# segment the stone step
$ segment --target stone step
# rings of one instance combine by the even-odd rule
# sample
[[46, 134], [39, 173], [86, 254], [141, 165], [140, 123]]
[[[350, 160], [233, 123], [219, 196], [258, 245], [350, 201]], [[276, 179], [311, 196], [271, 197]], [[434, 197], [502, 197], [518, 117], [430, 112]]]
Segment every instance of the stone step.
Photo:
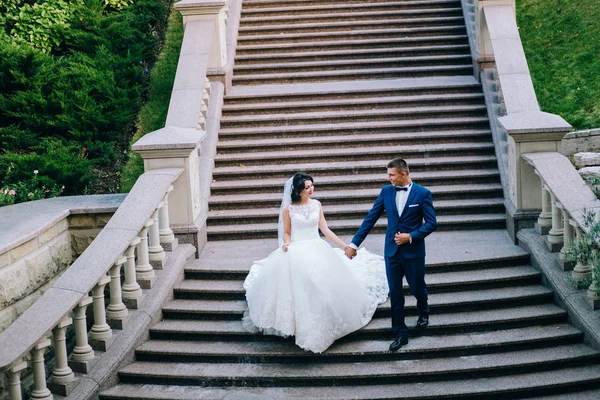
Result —
[[[553, 304], [546, 303], [533, 305], [516, 306], [509, 308], [438, 314], [431, 316], [430, 323], [426, 331], [427, 335], [438, 335], [462, 332], [473, 332], [494, 331], [513, 328], [565, 323], [567, 319], [567, 312]], [[241, 320], [208, 320], [180, 319], [165, 319], [150, 328], [151, 339], [170, 340], [200, 340], [221, 341], [225, 340], [244, 341], [252, 340], [261, 341], [293, 341], [275, 336], [248, 333], [242, 326]], [[349, 335], [348, 338], [394, 338], [391, 329], [391, 322], [389, 318], [375, 318], [363, 328]], [[419, 336], [421, 332], [416, 331], [412, 327], [416, 321], [416, 314], [406, 319], [410, 334]], [[416, 310], [409, 309], [412, 315]], [[191, 299], [185, 302], [193, 302]]]
[[[381, 158], [358, 162], [332, 162], [316, 164], [312, 163], [300, 163], [281, 165], [255, 166], [238, 165], [233, 167], [218, 167], [213, 170], [213, 177], [216, 181], [236, 179], [243, 180], [265, 178], [280, 178], [284, 181], [299, 171], [305, 171], [318, 180], [321, 175], [336, 176], [342, 175], [347, 177], [349, 173], [356, 174], [380, 174], [385, 173], [385, 167], [390, 160]], [[488, 169], [497, 168], [497, 162], [495, 156], [487, 155], [485, 156], [424, 157], [416, 157], [411, 159], [411, 173], [430, 171], [454, 171]]]
[[[506, 227], [506, 216], [504, 212], [499, 212], [495, 213], [469, 214], [441, 215], [437, 217], [437, 231], [460, 230], [495, 229], [502, 229]], [[263, 238], [273, 238], [277, 237], [277, 223], [252, 223], [232, 226], [234, 225], [209, 225], [207, 229], [208, 240], [233, 240]], [[328, 226], [338, 235], [350, 235], [355, 233], [362, 222], [362, 218], [358, 219], [328, 220]], [[373, 228], [371, 233], [385, 233], [388, 221], [384, 218], [380, 218]]]
[[390, 10], [382, 12], [378, 11], [374, 12], [332, 13], [293, 15], [287, 15], [264, 17], [241, 17], [239, 31], [239, 36], [247, 36], [276, 33], [293, 33], [332, 32], [377, 29], [393, 26], [401, 26], [407, 29], [434, 27], [445, 27], [449, 25], [457, 25], [464, 24], [461, 9], [431, 9], [429, 15], [412, 11], [401, 10], [395, 11]]
[[372, 4], [366, 3], [359, 6], [334, 7], [328, 6], [314, 7], [291, 7], [251, 9], [243, 9], [241, 13], [240, 26], [254, 26], [261, 27], [276, 24], [299, 24], [297, 23], [332, 21], [359, 22], [367, 20], [401, 20], [403, 24], [405, 20], [409, 22], [414, 19], [434, 19], [444, 18], [447, 23], [457, 23], [456, 17], [462, 18], [462, 9], [459, 3], [455, 3], [453, 7], [447, 7], [439, 8], [435, 7], [421, 8], [417, 7], [405, 8], [400, 8], [393, 5], [384, 8], [381, 4], [374, 8]]
[[439, 400], [451, 398], [472, 399], [510, 399], [562, 392], [574, 392], [568, 399], [578, 399], [577, 392], [599, 387], [600, 381], [600, 365], [586, 365], [539, 372], [523, 372], [519, 374], [470, 379], [421, 383], [395, 383], [384, 385], [357, 385], [351, 386], [266, 388], [238, 387], [234, 389], [194, 386], [143, 384], [121, 384], [101, 393], [101, 399], [134, 399], [143, 400], [166, 399], [188, 400], [195, 399], [220, 400], [233, 393], [241, 399], [254, 399], [287, 400], [291, 399], [380, 400], [398, 399], [413, 400]]
[[232, 81], [234, 85], [247, 85], [280, 84], [306, 82], [313, 82], [337, 80], [360, 79], [381, 79], [436, 76], [473, 75], [473, 68], [471, 64], [456, 64], [458, 65], [437, 66], [401, 67], [377, 68], [364, 68], [341, 70], [332, 70], [303, 72], [303, 71], [283, 73], [265, 73], [249, 74], [243, 75], [239, 74], [232, 77]]
[[286, 33], [280, 32], [256, 34], [251, 35], [251, 30], [245, 34], [241, 32], [237, 39], [238, 44], [242, 46], [264, 44], [301, 43], [303, 44], [326, 41], [339, 41], [344, 42], [349, 39], [353, 40], [376, 39], [393, 39], [404, 38], [406, 43], [411, 42], [411, 38], [416, 41], [423, 40], [428, 37], [451, 36], [459, 35], [466, 37], [466, 29], [464, 24], [443, 26], [402, 28], [360, 29], [321, 32], [321, 31], [295, 33], [295, 32]]
[[[502, 186], [498, 183], [480, 184], [442, 185], [429, 187], [435, 204], [439, 201], [457, 199], [496, 198], [502, 198]], [[212, 211], [227, 209], [247, 209], [249, 204], [254, 208], [276, 208], [280, 206], [281, 200], [281, 193], [266, 193], [262, 194], [243, 194], [216, 196], [209, 197], [209, 206]], [[342, 205], [362, 203], [372, 204], [379, 194], [381, 189], [378, 187], [365, 189], [341, 190], [320, 191], [316, 197], [324, 206], [331, 205]]]
[[546, 349], [537, 349], [491, 354], [474, 355], [469, 357], [455, 357], [432, 359], [412, 360], [408, 362], [388, 361], [330, 364], [304, 364], [300, 366], [295, 364], [203, 363], [136, 362], [121, 369], [118, 374], [122, 383], [155, 383], [157, 378], [166, 384], [225, 386], [264, 387], [353, 385], [358, 380], [365, 380], [372, 384], [383, 384], [397, 382], [427, 382], [451, 379], [469, 378], [475, 368], [479, 377], [514, 374], [521, 372], [552, 370], [568, 367], [589, 365], [599, 360], [599, 353], [586, 345], [573, 344], [553, 347], [551, 352]]
[[312, 51], [300, 52], [289, 52], [265, 54], [235, 55], [235, 67], [255, 64], [259, 62], [267, 64], [296, 62], [302, 61], [307, 62], [309, 61], [316, 62], [328, 60], [346, 60], [366, 58], [384, 58], [392, 56], [401, 57], [415, 57], [427, 55], [436, 56], [458, 54], [470, 54], [470, 48], [468, 44], [457, 44], [453, 45], [406, 47], [366, 48], [335, 50], [329, 50], [316, 52]]
[[[242, 209], [234, 209], [214, 211], [209, 211], [208, 216], [208, 226], [234, 225], [259, 224], [271, 223], [276, 224], [278, 220], [279, 208], [249, 208]], [[504, 212], [504, 198], [493, 198], [487, 199], [483, 199], [443, 200], [435, 202], [436, 213], [438, 217], [459, 215], [466, 214], [499, 214]], [[364, 218], [372, 207], [371, 203], [363, 203], [361, 204], [346, 204], [323, 206], [323, 211], [327, 220], [332, 223], [337, 220], [360, 219]]]
[[279, 9], [284, 8], [329, 7], [333, 8], [338, 7], [344, 8], [350, 5], [353, 7], [367, 7], [371, 4], [374, 8], [381, 4], [382, 7], [409, 8], [417, 6], [420, 8], [428, 8], [455, 7], [460, 3], [456, 0], [419, 0], [415, 1], [409, 0], [321, 0], [244, 0], [244, 10], [248, 10], [268, 8], [271, 9], [275, 8]]
[[[371, 38], [359, 38], [347, 37], [342, 40], [337, 34], [331, 41], [326, 38], [320, 38], [321, 40], [309, 42], [303, 42], [298, 38], [291, 38], [292, 42], [270, 42], [266, 39], [255, 44], [241, 42], [236, 48], [236, 61], [238, 56], [251, 55], [266, 55], [294, 51], [295, 53], [325, 51], [333, 51], [375, 49], [392, 48], [401, 46], [405, 48], [430, 47], [435, 46], [435, 47], [447, 45], [468, 45], [468, 37], [464, 34], [447, 34], [443, 36], [430, 35], [419, 37], [403, 37]], [[252, 42], [249, 39], [245, 42]]]
[[385, 360], [403, 360], [462, 356], [530, 349], [547, 348], [558, 345], [581, 343], [583, 335], [580, 331], [567, 324], [559, 324], [546, 327], [528, 327], [480, 333], [439, 336], [423, 336], [412, 338], [409, 345], [396, 352], [388, 352], [389, 340], [339, 340], [324, 352], [319, 354], [305, 351], [289, 341], [273, 342], [222, 342], [151, 340], [136, 348], [136, 359], [140, 361], [205, 362], [209, 361], [237, 363], [282, 363], [353, 362]]
[[274, 102], [280, 103], [300, 101], [311, 102], [323, 100], [379, 98], [383, 97], [428, 95], [448, 97], [444, 95], [482, 93], [481, 85], [471, 76], [456, 76], [452, 77], [418, 78], [414, 79], [394, 79], [359, 81], [346, 81], [297, 84], [289, 85], [236, 86], [227, 92], [224, 108], [234, 104], [251, 104], [257, 102], [263, 104]]
[[[449, 183], [457, 184], [464, 183], [497, 183], [499, 175], [498, 169], [474, 169], [472, 170], [442, 171], [421, 171], [411, 172], [411, 179], [426, 187]], [[214, 180], [211, 185], [211, 194], [215, 196], [237, 194], [262, 193], [281, 193], [287, 178], [267, 178], [259, 180]], [[377, 174], [355, 174], [351, 176], [337, 175], [321, 175], [314, 177], [317, 193], [322, 191], [347, 189], [350, 185], [354, 188], [360, 186], [361, 189], [374, 188], [379, 188], [389, 183], [382, 172]], [[324, 208], [325, 212], [336, 212], [340, 209], [328, 209]], [[277, 215], [280, 210], [277, 208]], [[435, 205], [440, 206], [440, 202]]]
[[379, 133], [398, 133], [420, 131], [427, 131], [475, 129], [489, 129], [489, 119], [485, 117], [463, 117], [459, 118], [435, 118], [364, 122], [347, 122], [334, 124], [328, 123], [286, 126], [264, 127], [260, 129], [234, 128], [222, 128], [219, 132], [219, 140], [246, 139], [304, 137], [310, 137], [330, 135], [345, 135]]
[[[433, 293], [429, 295], [429, 304], [432, 314], [439, 315], [444, 313], [476, 311], [510, 307], [516, 305], [520, 306], [546, 303], [552, 300], [554, 294], [551, 290], [539, 285], [529, 285], [504, 288], [497, 288], [441, 293]], [[164, 305], [162, 310], [164, 319], [175, 319], [184, 320], [189, 319], [212, 320], [239, 320], [247, 307], [246, 300], [209, 300], [192, 298], [200, 292], [191, 287], [198, 283], [190, 280], [181, 290], [176, 291], [177, 295], [187, 295], [183, 298], [170, 301]], [[389, 299], [378, 306], [375, 317], [380, 318], [390, 317], [391, 311]], [[417, 315], [416, 300], [408, 295], [405, 306], [407, 315]], [[223, 282], [219, 283], [224, 286]]]
[[263, 4], [245, 3], [241, 13], [242, 16], [266, 16], [274, 14], [296, 15], [304, 13], [346, 12], [380, 10], [387, 11], [392, 10], [413, 9], [417, 7], [422, 10], [425, 9], [455, 8], [460, 7], [460, 1], [453, 0], [447, 1], [421, 1], [417, 2], [407, 1], [355, 2], [345, 2], [342, 4], [335, 4], [319, 2], [314, 4], [306, 4], [303, 2], [295, 2], [292, 4], [277, 4], [267, 3]]
[[323, 100], [287, 101], [278, 101], [271, 98], [264, 102], [244, 103], [231, 103], [229, 97], [222, 109], [223, 117], [242, 115], [248, 115], [278, 113], [290, 113], [322, 110], [329, 111], [346, 110], [358, 110], [391, 109], [403, 107], [408, 108], [413, 108], [426, 106], [455, 105], [477, 105], [484, 104], [483, 94], [474, 92], [466, 93], [449, 92], [423, 95], [405, 95], [351, 98], [347, 97], [336, 98], [334, 94]]
[[[428, 293], [432, 294], [453, 292], [469, 290], [478, 290], [505, 287], [509, 285], [513, 287], [536, 284], [540, 282], [540, 273], [531, 266], [521, 266], [475, 271], [450, 272], [434, 273], [427, 276], [427, 285]], [[245, 300], [245, 292], [242, 279], [228, 280], [215, 280], [187, 279], [174, 288], [175, 298], [181, 300], [185, 299], [204, 300]], [[408, 286], [404, 282], [404, 293], [409, 296]]]
[[451, 156], [478, 155], [489, 155], [494, 154], [494, 144], [489, 142], [481, 143], [442, 143], [438, 144], [381, 146], [368, 148], [336, 148], [280, 151], [276, 152], [260, 152], [229, 154], [217, 154], [214, 159], [216, 167], [247, 165], [264, 165], [286, 163], [314, 163], [348, 161], [360, 161], [366, 159], [378, 159], [385, 158], [392, 159], [401, 155], [407, 159], [421, 156], [425, 154], [438, 157]]
[[[447, 273], [461, 273], [466, 271], [475, 275], [482, 270], [490, 270], [526, 266], [529, 262], [529, 253], [522, 253], [514, 255], [506, 255], [495, 257], [481, 258], [469, 261], [441, 262], [433, 262], [426, 258], [426, 272], [429, 278], [432, 274]], [[206, 261], [203, 259], [198, 259], [187, 263], [185, 269], [185, 275], [186, 279], [222, 280], [244, 280], [249, 271], [251, 262], [244, 258], [242, 260], [225, 263], [221, 263], [217, 261]], [[273, 246], [278, 245], [273, 241]]]
[[471, 58], [469, 53], [458, 54], [417, 56], [402, 57], [393, 55], [391, 56], [349, 59], [340, 59], [336, 58], [327, 60], [311, 61], [275, 62], [268, 62], [261, 60], [250, 64], [234, 65], [234, 75], [248, 75], [259, 74], [263, 75], [282, 74], [297, 72], [301, 72], [306, 73], [346, 71], [357, 69], [363, 70], [368, 69], [376, 70], [389, 68], [442, 67], [446, 67], [467, 64]]
[[247, 139], [222, 141], [218, 143], [217, 151], [220, 155], [243, 152], [280, 151], [296, 148], [311, 149], [322, 149], [334, 146], [338, 148], [349, 148], [383, 146], [395, 145], [400, 141], [405, 145], [420, 144], [428, 144], [478, 142], [485, 142], [490, 141], [492, 133], [488, 130], [481, 129], [477, 130], [436, 131], [430, 132], [407, 132], [399, 134], [392, 133], [374, 134], [337, 135], [317, 137], [296, 137], [272, 139], [265, 139], [245, 140]]
[[259, 115], [222, 116], [221, 121], [222, 129], [241, 127], [251, 128], [262, 127], [317, 124], [322, 123], [384, 121], [389, 121], [415, 119], [454, 117], [481, 117], [487, 114], [486, 104], [462, 104], [460, 105], [435, 105], [416, 107], [385, 108], [362, 110], [349, 110], [345, 109], [332, 111], [315, 110], [296, 113], [274, 113]]

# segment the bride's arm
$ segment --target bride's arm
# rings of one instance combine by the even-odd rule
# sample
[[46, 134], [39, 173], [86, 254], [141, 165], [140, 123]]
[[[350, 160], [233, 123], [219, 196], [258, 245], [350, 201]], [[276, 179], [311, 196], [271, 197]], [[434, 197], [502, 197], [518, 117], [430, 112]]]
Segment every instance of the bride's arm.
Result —
[[336, 245], [342, 249], [346, 248], [346, 244], [329, 228], [324, 216], [324, 214], [320, 203], [319, 202], [320, 213], [319, 228], [326, 238]]
[[283, 237], [283, 241], [282, 250], [285, 252], [288, 248], [290, 244], [291, 238], [291, 220], [289, 214], [289, 210], [290, 209], [286, 208], [283, 211], [283, 228], [284, 232]]

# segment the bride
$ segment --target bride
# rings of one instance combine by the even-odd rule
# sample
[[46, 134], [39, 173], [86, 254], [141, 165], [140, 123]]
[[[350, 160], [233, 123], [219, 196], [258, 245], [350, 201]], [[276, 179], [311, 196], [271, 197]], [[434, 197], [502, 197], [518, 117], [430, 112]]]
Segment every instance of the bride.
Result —
[[294, 336], [296, 344], [303, 349], [315, 352], [323, 352], [337, 339], [361, 328], [370, 321], [379, 303], [386, 301], [388, 289], [383, 258], [361, 249], [355, 259], [349, 260], [341, 250], [333, 248], [319, 236], [318, 229], [334, 244], [343, 250], [347, 245], [328, 228], [320, 202], [311, 198], [314, 191], [313, 178], [303, 173], [297, 173], [285, 183], [279, 218], [279, 247], [262, 260], [254, 262], [244, 283], [248, 308], [243, 317], [244, 328], [251, 332], [261, 332], [285, 337]]

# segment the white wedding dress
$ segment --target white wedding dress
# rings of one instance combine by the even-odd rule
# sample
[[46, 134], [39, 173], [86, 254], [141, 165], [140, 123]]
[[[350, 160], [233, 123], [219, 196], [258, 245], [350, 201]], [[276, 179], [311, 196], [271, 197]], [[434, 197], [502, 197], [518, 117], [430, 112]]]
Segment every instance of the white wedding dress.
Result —
[[288, 205], [291, 222], [291, 243], [286, 253], [280, 247], [252, 266], [244, 284], [248, 306], [243, 318], [243, 326], [247, 331], [284, 336], [294, 336], [296, 344], [303, 349], [322, 353], [336, 340], [366, 325], [372, 317], [378, 305], [387, 299], [388, 288], [383, 257], [372, 254], [362, 248], [353, 260], [349, 260], [341, 250], [335, 248], [319, 237], [318, 224], [321, 204], [313, 199], [309, 204], [302, 206]]

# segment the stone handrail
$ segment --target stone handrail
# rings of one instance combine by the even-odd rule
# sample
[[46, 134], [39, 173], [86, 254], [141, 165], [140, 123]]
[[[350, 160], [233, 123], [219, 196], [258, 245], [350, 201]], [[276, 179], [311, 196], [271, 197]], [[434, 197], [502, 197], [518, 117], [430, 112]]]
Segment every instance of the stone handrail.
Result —
[[532, 226], [537, 215], [535, 210], [540, 210], [540, 198], [530, 191], [535, 185], [535, 175], [525, 167], [526, 163], [521, 155], [525, 153], [544, 152], [558, 152], [563, 136], [571, 130], [571, 126], [560, 116], [540, 111], [516, 22], [515, 7], [515, 0], [463, 0], [463, 9], [467, 12], [474, 12], [475, 30], [469, 33], [477, 74], [484, 85], [489, 87], [490, 76], [494, 76], [494, 90], [486, 90], [486, 100], [489, 110], [494, 98], [499, 98], [500, 113], [494, 111], [490, 115], [492, 130], [498, 126], [495, 130], [495, 142], [498, 149], [501, 174], [505, 178], [505, 202], [507, 213], [507, 228], [514, 241], [519, 229]]
[[[532, 169], [534, 173], [538, 178], [538, 185], [532, 189], [539, 197], [542, 206], [537, 221], [538, 231], [543, 234], [547, 233], [546, 242], [550, 250], [560, 251], [559, 259], [564, 262], [569, 246], [581, 236], [583, 232], [587, 232], [589, 228], [585, 225], [585, 216], [587, 212], [595, 212], [597, 216], [600, 211], [600, 201], [581, 177], [568, 158], [556, 152], [522, 153], [522, 158]], [[590, 266], [577, 263], [572, 272], [572, 278], [576, 281], [592, 278], [592, 283], [588, 290], [588, 298], [594, 310], [600, 306], [600, 298], [595, 287], [595, 282], [600, 276], [595, 276]]]
[[[65, 272], [40, 298], [0, 335], [0, 371], [5, 371], [9, 377], [9, 399], [21, 399], [20, 372], [28, 367], [25, 360], [30, 353], [34, 382], [33, 398], [42, 399], [53, 398], [46, 384], [44, 350], [53, 345], [56, 356], [56, 365], [53, 371], [51, 383], [59, 387], [56, 391], [65, 393], [67, 386], [74, 381], [72, 366], [86, 363], [94, 358], [94, 353], [88, 341], [88, 336], [85, 310], [89, 304], [93, 305], [94, 323], [90, 331], [90, 338], [99, 343], [99, 347], [112, 337], [112, 331], [106, 319], [121, 321], [127, 316], [127, 308], [137, 308], [142, 296], [141, 287], [151, 288], [154, 277], [153, 264], [158, 265], [165, 256], [163, 248], [175, 242], [169, 223], [168, 195], [184, 171], [180, 167], [151, 170], [141, 176], [110, 220], [92, 243]], [[65, 341], [66, 329], [75, 319], [76, 345], [68, 363]], [[104, 289], [108, 284], [110, 289], [110, 303], [105, 311]], [[120, 269], [124, 264], [125, 281], [121, 288]], [[52, 333], [52, 341], [46, 338]], [[88, 295], [91, 290], [92, 298]]]

